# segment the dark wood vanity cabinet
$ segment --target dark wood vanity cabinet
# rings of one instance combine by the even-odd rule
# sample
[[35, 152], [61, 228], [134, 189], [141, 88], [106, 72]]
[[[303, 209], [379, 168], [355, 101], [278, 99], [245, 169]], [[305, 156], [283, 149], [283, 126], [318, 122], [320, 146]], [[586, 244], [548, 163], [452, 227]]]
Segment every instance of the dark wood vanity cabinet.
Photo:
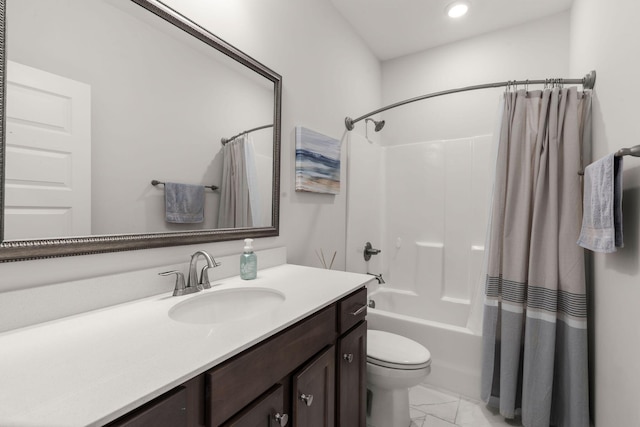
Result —
[[354, 328], [338, 340], [337, 351], [337, 376], [338, 380], [336, 389], [337, 419], [337, 426], [346, 427], [366, 427], [366, 348], [367, 326], [366, 321], [362, 321]]
[[146, 427], [150, 426], [159, 427], [188, 427], [187, 410], [187, 390], [183, 385], [170, 391], [148, 403], [113, 422], [107, 425], [109, 427]]
[[282, 384], [277, 384], [268, 391], [245, 408], [237, 415], [222, 425], [225, 427], [268, 427], [277, 426], [288, 421], [289, 417], [284, 410], [284, 388]]
[[163, 420], [146, 424], [127, 424], [128, 415], [114, 422], [113, 427], [128, 427], [146, 425], [160, 426], [217, 427], [335, 427], [365, 427], [366, 382], [366, 288], [357, 291], [202, 374], [144, 406], [152, 408], [172, 393], [179, 393], [186, 402], [186, 421]]
[[334, 426], [335, 414], [335, 346], [331, 346], [315, 357], [293, 376], [292, 396], [294, 401], [292, 408], [292, 420], [294, 426], [317, 427], [325, 427]]

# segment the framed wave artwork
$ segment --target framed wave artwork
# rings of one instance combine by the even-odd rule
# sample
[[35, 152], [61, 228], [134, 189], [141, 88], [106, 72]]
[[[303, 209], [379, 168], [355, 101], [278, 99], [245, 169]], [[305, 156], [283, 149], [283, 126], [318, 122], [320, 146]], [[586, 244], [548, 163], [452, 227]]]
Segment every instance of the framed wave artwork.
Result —
[[340, 167], [341, 141], [335, 139], [303, 127], [296, 127], [296, 191], [321, 193], [337, 195], [340, 191]]

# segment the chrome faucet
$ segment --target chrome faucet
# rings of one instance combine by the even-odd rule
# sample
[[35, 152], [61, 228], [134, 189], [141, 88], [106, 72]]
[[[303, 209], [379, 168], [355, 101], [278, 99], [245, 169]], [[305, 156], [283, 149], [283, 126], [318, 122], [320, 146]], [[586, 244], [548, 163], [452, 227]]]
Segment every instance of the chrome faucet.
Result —
[[[200, 250], [191, 255], [188, 280], [186, 286], [187, 288], [194, 287], [199, 290], [212, 288], [211, 287], [208, 276], [208, 269], [218, 267], [222, 263], [216, 262], [206, 251]], [[198, 279], [197, 270], [197, 261], [200, 256], [204, 257], [207, 263], [208, 264], [201, 269], [200, 279]]]
[[370, 273], [366, 273], [369, 275], [371, 275], [375, 277], [379, 284], [384, 284], [386, 283], [383, 278], [382, 273], [378, 274]]
[[[207, 252], [201, 250], [194, 253], [191, 257], [189, 268], [189, 274], [187, 283], [185, 284], [184, 274], [180, 271], [174, 270], [158, 273], [159, 275], [164, 276], [175, 274], [176, 278], [175, 286], [173, 296], [180, 296], [198, 292], [202, 290], [211, 288], [208, 275], [208, 269], [220, 266], [221, 264], [211, 257]], [[203, 256], [207, 262], [207, 265], [202, 268], [199, 279], [198, 280], [197, 267], [197, 261], [200, 256]]]

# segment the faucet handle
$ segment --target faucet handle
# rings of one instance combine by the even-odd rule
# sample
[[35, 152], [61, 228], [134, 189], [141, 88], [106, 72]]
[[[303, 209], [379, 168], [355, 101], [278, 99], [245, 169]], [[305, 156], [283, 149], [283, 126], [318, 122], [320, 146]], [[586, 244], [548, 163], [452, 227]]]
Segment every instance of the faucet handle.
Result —
[[199, 285], [204, 289], [209, 289], [212, 287], [211, 286], [208, 275], [208, 271], [211, 267], [207, 265], [205, 265], [201, 270], [200, 278], [199, 281]]
[[375, 249], [370, 242], [366, 242], [363, 253], [365, 261], [369, 261], [370, 260], [372, 255], [376, 255], [380, 253], [382, 251], [379, 249]]
[[158, 274], [162, 276], [169, 276], [173, 274], [177, 275], [176, 276], [176, 279], [174, 291], [174, 296], [178, 295], [180, 291], [184, 291], [185, 287], [185, 282], [184, 275], [183, 273], [176, 270], [170, 270], [172, 271], [167, 271], [159, 273]]
[[221, 263], [216, 261], [213, 257], [212, 260], [212, 264], [210, 265], [205, 265], [201, 270], [200, 278], [199, 281], [199, 285], [200, 285], [205, 289], [210, 289], [211, 287], [210, 281], [208, 275], [208, 271], [212, 268], [218, 267], [222, 264]]
[[181, 272], [176, 270], [167, 271], [159, 273], [157, 275], [165, 276], [169, 276], [175, 273], [176, 277], [175, 287], [174, 289], [173, 296], [179, 296], [189, 294], [195, 291], [191, 288], [187, 289], [185, 285], [185, 281], [184, 274]]

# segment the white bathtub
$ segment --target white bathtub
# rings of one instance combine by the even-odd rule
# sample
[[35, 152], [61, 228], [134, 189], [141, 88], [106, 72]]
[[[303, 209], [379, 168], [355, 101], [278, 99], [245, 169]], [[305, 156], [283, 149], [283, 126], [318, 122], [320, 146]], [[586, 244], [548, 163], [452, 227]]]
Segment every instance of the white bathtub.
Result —
[[381, 289], [373, 290], [369, 295], [369, 299], [375, 301], [376, 308], [369, 308], [367, 317], [369, 329], [377, 329], [399, 334], [412, 339], [420, 343], [430, 351], [432, 358], [431, 372], [425, 383], [460, 394], [467, 397], [479, 400], [481, 363], [481, 337], [464, 327], [450, 325], [403, 314], [411, 312], [415, 309], [415, 301], [405, 293], [395, 291], [386, 287]]

